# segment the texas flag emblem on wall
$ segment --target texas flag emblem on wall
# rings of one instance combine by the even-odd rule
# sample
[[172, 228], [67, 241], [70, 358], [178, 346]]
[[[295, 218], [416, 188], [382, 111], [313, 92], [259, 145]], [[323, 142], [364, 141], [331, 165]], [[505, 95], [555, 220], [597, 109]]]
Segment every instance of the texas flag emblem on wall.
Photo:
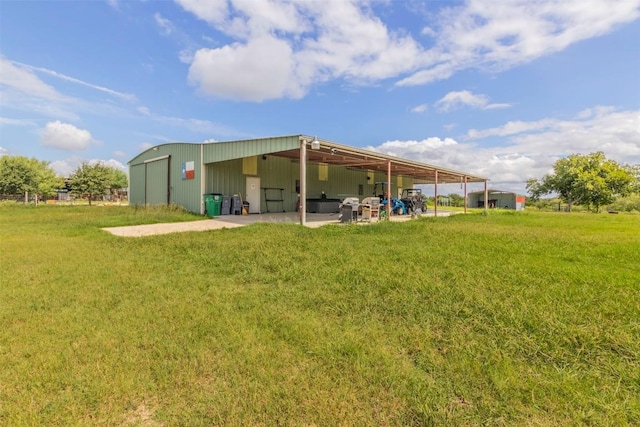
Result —
[[189, 161], [191, 162], [186, 162], [182, 163], [182, 180], [187, 180], [194, 179], [195, 177], [195, 172], [194, 161]]

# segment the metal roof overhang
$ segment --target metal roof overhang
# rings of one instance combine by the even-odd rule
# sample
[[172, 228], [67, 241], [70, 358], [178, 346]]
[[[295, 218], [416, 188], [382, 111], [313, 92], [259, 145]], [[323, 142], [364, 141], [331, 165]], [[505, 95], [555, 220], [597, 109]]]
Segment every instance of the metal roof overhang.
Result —
[[[493, 189], [487, 189], [487, 194], [512, 194], [517, 195], [517, 193], [509, 191]], [[475, 192], [470, 192], [468, 193], [469, 195], [474, 194], [482, 194], [485, 192], [483, 191], [473, 191]]]
[[[351, 147], [324, 140], [317, 139], [320, 143], [320, 149], [311, 149], [310, 145], [307, 146], [306, 157], [308, 163], [322, 163], [360, 170], [371, 170], [384, 173], [388, 173], [389, 163], [391, 163], [391, 174], [412, 177], [415, 184], [431, 184], [462, 183], [466, 176], [467, 182], [486, 182], [487, 178], [475, 175], [397, 157]], [[272, 153], [269, 154], [273, 155], [298, 160], [300, 159], [300, 148]], [[300, 136], [300, 140], [310, 144], [314, 137], [306, 136]]]

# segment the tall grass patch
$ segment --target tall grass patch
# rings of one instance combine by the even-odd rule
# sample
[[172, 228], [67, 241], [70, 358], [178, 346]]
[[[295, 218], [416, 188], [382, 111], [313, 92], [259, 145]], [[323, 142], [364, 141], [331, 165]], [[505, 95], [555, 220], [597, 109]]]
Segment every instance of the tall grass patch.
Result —
[[640, 421], [637, 393], [640, 382], [640, 224], [635, 216], [580, 214], [536, 214], [468, 215], [365, 226], [328, 226], [313, 230], [290, 224], [257, 224], [240, 228], [136, 238], [116, 237], [101, 231], [100, 227], [194, 218], [180, 211], [150, 212], [121, 207], [67, 207], [17, 208], [1, 206], [2, 246], [0, 301], [0, 423], [11, 425], [396, 425], [637, 425]]

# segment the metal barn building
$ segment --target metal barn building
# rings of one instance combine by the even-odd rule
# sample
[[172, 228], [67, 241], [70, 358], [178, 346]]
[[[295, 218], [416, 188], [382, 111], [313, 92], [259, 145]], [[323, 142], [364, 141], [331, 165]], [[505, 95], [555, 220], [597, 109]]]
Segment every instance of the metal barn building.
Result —
[[288, 136], [210, 143], [169, 143], [149, 148], [129, 161], [130, 190], [129, 203], [143, 205], [176, 204], [196, 213], [204, 213], [203, 195], [215, 193], [227, 196], [239, 195], [249, 206], [249, 213], [300, 211], [301, 223], [305, 222], [305, 213], [311, 209], [322, 209], [321, 203], [334, 203], [348, 197], [365, 198], [382, 191], [377, 186], [384, 182], [389, 197], [396, 197], [405, 189], [411, 189], [417, 184], [433, 184], [437, 192], [438, 183], [457, 183], [480, 182], [488, 183], [486, 178], [448, 169], [347, 146], [305, 135]]
[[484, 191], [472, 192], [468, 194], [467, 203], [467, 207], [472, 208], [498, 208], [518, 210], [523, 210], [525, 203], [525, 196], [520, 196], [515, 193], [511, 192], [493, 189], [486, 189], [486, 196]]

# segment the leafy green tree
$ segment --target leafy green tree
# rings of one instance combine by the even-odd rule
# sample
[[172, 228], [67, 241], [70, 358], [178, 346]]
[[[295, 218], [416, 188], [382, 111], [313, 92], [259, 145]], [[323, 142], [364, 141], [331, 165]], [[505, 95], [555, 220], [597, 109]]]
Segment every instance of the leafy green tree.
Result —
[[127, 175], [123, 172], [115, 168], [111, 168], [112, 175], [110, 185], [112, 192], [115, 192], [119, 190], [128, 186], [128, 179]]
[[88, 196], [90, 206], [93, 197], [97, 195], [103, 195], [111, 188], [111, 184], [113, 177], [112, 168], [105, 166], [101, 162], [91, 165], [84, 161], [69, 178], [69, 184], [72, 194], [83, 196]]
[[8, 195], [26, 195], [30, 193], [42, 196], [49, 196], [55, 194], [55, 190], [59, 188], [63, 185], [62, 178], [58, 177], [50, 167], [48, 162], [22, 156], [0, 156], [0, 193]]
[[528, 197], [531, 202], [537, 202], [541, 200], [541, 196], [549, 193], [543, 183], [544, 179], [539, 181], [537, 178], [532, 178], [527, 181], [526, 186], [528, 193]]
[[554, 165], [554, 174], [546, 175], [540, 180], [530, 179], [527, 183], [527, 189], [532, 200], [537, 200], [544, 194], [556, 193], [561, 200], [566, 203], [567, 211], [571, 211], [572, 205], [581, 205], [598, 212], [600, 207], [611, 203], [619, 196], [623, 196], [630, 193], [636, 180], [629, 170], [612, 160], [607, 160], [603, 152], [597, 152], [586, 155], [574, 154], [559, 160]]
[[464, 205], [464, 197], [458, 194], [454, 193], [450, 193], [447, 197], [449, 197], [451, 205], [452, 206], [459, 207], [463, 207]]
[[120, 170], [115, 168], [111, 168], [110, 188], [109, 189], [111, 196], [119, 200], [122, 194], [124, 189], [128, 188], [128, 178], [126, 174]]
[[90, 206], [93, 197], [97, 195], [116, 194], [119, 190], [128, 186], [128, 179], [125, 173], [117, 169], [107, 166], [100, 162], [93, 165], [83, 162], [71, 176], [69, 180], [69, 184], [72, 194], [84, 196], [88, 196]]
[[632, 185], [632, 192], [635, 193], [640, 193], [640, 164], [635, 164], [637, 165], [625, 165], [624, 167], [635, 179], [634, 183]]
[[40, 195], [45, 197], [55, 195], [57, 190], [64, 187], [64, 179], [56, 174], [47, 164], [47, 167], [43, 167], [39, 168], [38, 173], [38, 177], [37, 193]]

